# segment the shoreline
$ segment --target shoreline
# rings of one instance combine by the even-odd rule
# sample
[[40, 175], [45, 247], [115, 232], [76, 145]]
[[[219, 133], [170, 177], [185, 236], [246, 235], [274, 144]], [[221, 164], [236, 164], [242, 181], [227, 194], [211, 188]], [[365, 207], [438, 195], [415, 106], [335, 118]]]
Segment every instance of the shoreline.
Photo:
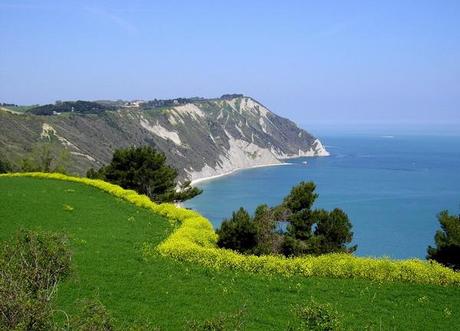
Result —
[[221, 174], [205, 177], [196, 179], [191, 181], [191, 186], [193, 186], [199, 183], [215, 179], [229, 175], [238, 171], [251, 169], [258, 168], [276, 166], [283, 166], [292, 165], [292, 163], [286, 162], [282, 162], [280, 163], [264, 164], [260, 165], [256, 165], [248, 167], [238, 168], [232, 170]]

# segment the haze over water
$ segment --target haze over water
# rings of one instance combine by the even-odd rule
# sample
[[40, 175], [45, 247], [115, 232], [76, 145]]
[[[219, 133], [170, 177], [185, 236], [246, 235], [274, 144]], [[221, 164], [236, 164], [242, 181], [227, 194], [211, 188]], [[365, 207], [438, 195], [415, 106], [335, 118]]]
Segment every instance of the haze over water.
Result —
[[221, 178], [198, 184], [204, 190], [203, 194], [185, 203], [186, 207], [196, 209], [209, 218], [216, 227], [235, 210], [242, 206], [253, 212], [258, 204], [266, 203], [272, 206], [278, 204], [294, 185], [302, 181], [315, 181], [319, 195], [315, 207], [330, 209], [337, 207], [343, 209], [349, 216], [353, 225], [354, 241], [358, 246], [357, 255], [364, 256], [389, 256], [394, 258], [425, 257], [427, 246], [433, 243], [435, 231], [440, 227], [435, 215], [444, 208], [455, 214], [460, 213], [460, 136], [355, 136], [345, 135], [343, 136], [326, 136], [321, 139], [331, 153], [331, 157], [313, 158], [301, 158], [287, 161], [288, 165], [243, 170]]

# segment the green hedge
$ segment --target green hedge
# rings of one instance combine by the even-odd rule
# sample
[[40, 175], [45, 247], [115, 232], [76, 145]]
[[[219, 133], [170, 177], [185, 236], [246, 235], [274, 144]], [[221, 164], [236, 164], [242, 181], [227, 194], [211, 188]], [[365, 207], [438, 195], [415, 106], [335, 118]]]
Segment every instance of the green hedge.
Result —
[[163, 255], [182, 261], [197, 263], [213, 269], [228, 269], [267, 274], [278, 274], [286, 276], [300, 275], [339, 278], [358, 278], [376, 281], [399, 281], [443, 285], [460, 285], [460, 274], [433, 261], [425, 261], [417, 259], [397, 260], [386, 258], [374, 258], [358, 257], [348, 254], [329, 254], [318, 256], [308, 256], [292, 258], [288, 258], [281, 256], [263, 256], [243, 255], [233, 251], [219, 248], [216, 246], [217, 236], [212, 227], [211, 223], [197, 212], [184, 209], [171, 204], [157, 204], [153, 202], [146, 196], [100, 180], [67, 176], [61, 174], [39, 173], [15, 173], [13, 174], [4, 174], [0, 176], [18, 177], [20, 176], [55, 179], [81, 183], [98, 188], [141, 207], [146, 208], [169, 219], [177, 228], [166, 240], [156, 247], [156, 251]]

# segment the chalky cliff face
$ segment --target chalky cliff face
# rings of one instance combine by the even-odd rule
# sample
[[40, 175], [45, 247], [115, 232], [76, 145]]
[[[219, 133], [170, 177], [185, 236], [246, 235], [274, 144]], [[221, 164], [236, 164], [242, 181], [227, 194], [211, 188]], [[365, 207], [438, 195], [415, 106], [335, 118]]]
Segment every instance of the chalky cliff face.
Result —
[[166, 154], [171, 165], [178, 169], [181, 177], [193, 180], [227, 173], [239, 169], [263, 165], [279, 164], [281, 159], [303, 156], [325, 156], [329, 155], [319, 140], [297, 126], [291, 121], [275, 115], [262, 105], [249, 97], [237, 97], [228, 99], [201, 100], [177, 106], [150, 110], [141, 110], [135, 107], [120, 108], [116, 111], [109, 111], [99, 114], [65, 114], [49, 116], [23, 115], [0, 112], [0, 149], [13, 159], [26, 150], [29, 144], [45, 139], [52, 140], [69, 150], [72, 157], [73, 171], [83, 174], [89, 167], [98, 167], [109, 162], [114, 149], [136, 145], [152, 145]]

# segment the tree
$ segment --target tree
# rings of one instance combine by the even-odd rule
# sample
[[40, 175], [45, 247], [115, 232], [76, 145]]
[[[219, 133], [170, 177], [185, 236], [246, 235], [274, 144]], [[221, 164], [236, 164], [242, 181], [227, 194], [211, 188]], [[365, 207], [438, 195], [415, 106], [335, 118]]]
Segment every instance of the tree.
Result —
[[347, 247], [347, 244], [351, 243], [353, 235], [351, 230], [352, 226], [347, 215], [341, 209], [335, 208], [333, 211], [329, 212], [322, 209], [316, 210], [313, 214], [313, 219], [315, 220], [316, 228], [314, 232], [316, 239], [315, 245], [311, 245], [312, 251], [316, 254], [321, 254], [335, 252], [346, 252], [350, 253], [356, 250], [357, 246]]
[[275, 211], [266, 204], [262, 204], [257, 207], [254, 216], [253, 220], [254, 226], [256, 230], [256, 246], [253, 252], [257, 255], [275, 254], [280, 252], [282, 240], [282, 236], [277, 232], [277, 223], [275, 217]]
[[287, 229], [282, 247], [283, 254], [287, 256], [296, 256], [306, 254], [322, 254], [336, 252], [345, 252], [350, 253], [356, 250], [356, 246], [348, 247], [347, 245], [352, 241], [353, 233], [351, 230], [352, 226], [346, 214], [341, 209], [335, 209], [331, 212], [321, 209], [312, 210], [312, 206], [319, 195], [313, 191], [317, 188], [313, 182], [302, 182], [292, 188], [290, 193], [277, 208], [283, 212], [278, 212], [280, 217], [288, 222]]
[[352, 226], [347, 216], [342, 210], [337, 208], [330, 212], [322, 209], [311, 210], [313, 205], [318, 196], [315, 192], [316, 187], [313, 182], [301, 182], [297, 186], [293, 187], [289, 195], [284, 199], [282, 204], [279, 208], [285, 211], [283, 213], [288, 222], [287, 232], [283, 246], [283, 251], [285, 255], [295, 256], [305, 254], [321, 254], [337, 252], [345, 252], [350, 253], [356, 250], [356, 246], [346, 247], [352, 241], [353, 233], [351, 230]]
[[[280, 253], [286, 256], [298, 256], [306, 254], [321, 254], [342, 252], [351, 253], [356, 250], [356, 246], [347, 246], [351, 243], [353, 235], [351, 222], [345, 212], [337, 208], [330, 212], [323, 209], [311, 209], [318, 195], [315, 191], [316, 187], [313, 182], [302, 182], [292, 188], [290, 192], [279, 206], [272, 208], [264, 204], [257, 207], [253, 218], [242, 208], [233, 214], [232, 219], [224, 221], [218, 231], [219, 237], [219, 246], [233, 249], [243, 253], [247, 253], [259, 255], [276, 254]], [[286, 232], [279, 230], [280, 222], [287, 222]]]
[[314, 202], [317, 198], [318, 194], [314, 193], [316, 186], [313, 182], [302, 182], [292, 188], [290, 194], [284, 198], [282, 205], [279, 208], [284, 211], [285, 217], [289, 223], [287, 229], [289, 235], [298, 240], [309, 240], [312, 235], [312, 229], [313, 221], [311, 215], [311, 208]]
[[460, 270], [460, 215], [449, 215], [448, 211], [444, 210], [438, 214], [438, 220], [442, 228], [436, 232], [435, 239], [436, 247], [429, 246], [427, 252], [428, 252], [427, 259], [437, 260], [436, 261], [455, 270]]
[[217, 243], [219, 247], [232, 249], [242, 253], [252, 253], [257, 243], [257, 233], [256, 228], [249, 214], [242, 206], [238, 211], [232, 213], [232, 217], [223, 221], [220, 228], [217, 232], [219, 238]]
[[12, 170], [12, 168], [10, 164], [6, 159], [4, 160], [0, 159], [0, 173], [4, 173], [11, 172]]
[[302, 182], [292, 188], [290, 193], [284, 198], [283, 203], [279, 206], [277, 208], [282, 211], [280, 217], [288, 222], [287, 229], [282, 247], [283, 254], [287, 256], [297, 256], [313, 252], [308, 246], [311, 245], [314, 238], [312, 238], [313, 234], [312, 229], [314, 222], [311, 208], [313, 204], [318, 196], [315, 192], [316, 186], [313, 182]]
[[98, 170], [96, 170], [93, 168], [91, 168], [87, 171], [86, 176], [87, 178], [96, 179], [104, 179], [104, 176], [103, 171], [105, 168], [103, 167]]
[[51, 141], [47, 142], [42, 142], [35, 144], [27, 157], [23, 159], [22, 163], [21, 170], [27, 172], [55, 172], [66, 173], [70, 159], [70, 154], [67, 149]]
[[312, 182], [302, 182], [292, 188], [290, 194], [284, 198], [283, 204], [292, 214], [305, 209], [310, 210], [313, 204], [318, 197], [318, 194], [314, 192], [317, 186]]
[[[190, 181], [186, 181], [181, 185], [176, 184], [177, 171], [166, 163], [166, 156], [162, 153], [149, 146], [133, 147], [123, 149], [119, 149], [114, 152], [112, 160], [110, 164], [96, 171], [90, 169], [86, 175], [91, 178], [99, 178], [118, 185], [124, 188], [134, 190], [141, 194], [148, 195], [154, 202], [168, 202], [183, 201], [191, 198], [201, 193], [201, 190], [190, 185]], [[179, 185], [179, 190], [176, 189]]]

